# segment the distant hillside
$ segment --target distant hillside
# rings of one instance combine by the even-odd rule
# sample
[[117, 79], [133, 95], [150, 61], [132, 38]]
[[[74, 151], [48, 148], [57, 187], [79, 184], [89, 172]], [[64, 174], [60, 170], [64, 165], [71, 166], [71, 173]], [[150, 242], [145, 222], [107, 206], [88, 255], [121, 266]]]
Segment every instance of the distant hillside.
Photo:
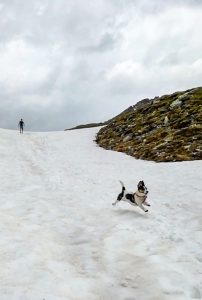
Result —
[[67, 129], [65, 129], [65, 131], [70, 130], [82, 129], [87, 128], [97, 127], [105, 125], [107, 125], [107, 122], [103, 122], [98, 123], [91, 123], [78, 125], [74, 127]]
[[107, 149], [123, 152], [134, 157], [149, 160], [160, 162], [194, 160], [202, 159], [202, 87], [196, 88], [181, 92], [176, 92], [170, 95], [166, 95], [149, 100], [145, 99], [132, 106], [114, 118], [108, 121], [107, 125], [98, 132], [96, 139], [97, 144]]
[[109, 120], [104, 122], [95, 123], [91, 123], [78, 125], [74, 127], [67, 129], [65, 129], [65, 131], [70, 130], [80, 129], [96, 127], [103, 126], [108, 124], [112, 122], [126, 113], [133, 111], [137, 108], [142, 106], [150, 101], [149, 99], [143, 99], [134, 105], [129, 107], [125, 110], [116, 116]]

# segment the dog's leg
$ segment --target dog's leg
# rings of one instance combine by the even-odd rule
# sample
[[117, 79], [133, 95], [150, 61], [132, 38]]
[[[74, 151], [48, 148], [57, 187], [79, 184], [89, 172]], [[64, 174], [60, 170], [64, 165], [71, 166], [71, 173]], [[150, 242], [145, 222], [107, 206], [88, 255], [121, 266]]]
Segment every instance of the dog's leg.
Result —
[[116, 205], [119, 201], [120, 202], [123, 197], [123, 195], [124, 191], [122, 189], [122, 192], [118, 195], [117, 200], [113, 203], [112, 204], [112, 205]]
[[122, 186], [122, 190], [120, 194], [118, 195], [117, 200], [113, 203], [112, 204], [112, 205], [116, 205], [117, 203], [118, 202], [122, 200], [120, 199], [122, 199], [124, 195], [125, 187], [122, 181], [120, 181], [120, 182]]
[[143, 205], [147, 206], [151, 206], [146, 200], [147, 199], [147, 195], [145, 195], [145, 199], [142, 203]]
[[135, 197], [135, 201], [138, 206], [145, 212], [148, 212], [148, 209], [145, 209], [142, 203], [138, 198], [139, 197]]
[[111, 204], [114, 206], [120, 201], [118, 200], [117, 200], [113, 203]]
[[142, 204], [138, 204], [138, 205], [144, 212], [148, 212], [148, 209], [145, 209]]
[[150, 206], [150, 204], [146, 201], [147, 197], [148, 196], [145, 196], [145, 200], [141, 203], [146, 206]]

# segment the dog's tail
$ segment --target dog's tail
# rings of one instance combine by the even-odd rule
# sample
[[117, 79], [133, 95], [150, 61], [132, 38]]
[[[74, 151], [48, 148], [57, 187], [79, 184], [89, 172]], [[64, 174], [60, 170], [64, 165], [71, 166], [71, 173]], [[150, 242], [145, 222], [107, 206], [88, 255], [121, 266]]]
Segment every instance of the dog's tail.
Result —
[[122, 190], [120, 194], [118, 195], [117, 200], [117, 201], [121, 201], [121, 199], [122, 199], [124, 195], [125, 187], [123, 182], [119, 180], [119, 182], [120, 182], [122, 186]]
[[120, 182], [122, 186], [122, 189], [124, 192], [125, 188], [124, 183], [120, 180], [118, 181]]

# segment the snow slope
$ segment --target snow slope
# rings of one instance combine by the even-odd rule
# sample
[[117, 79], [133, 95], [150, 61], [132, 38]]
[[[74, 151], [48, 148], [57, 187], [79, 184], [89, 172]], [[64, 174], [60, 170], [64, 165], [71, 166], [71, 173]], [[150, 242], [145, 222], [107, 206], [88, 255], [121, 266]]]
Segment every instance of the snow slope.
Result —
[[[45, 133], [26, 133], [22, 135], [15, 131], [0, 130], [0, 300], [153, 300], [173, 300], [202, 299], [202, 204], [201, 193], [202, 161], [158, 164], [134, 159], [123, 154], [100, 149], [93, 141], [97, 128], [74, 131]], [[149, 200], [152, 206], [147, 214], [127, 203], [119, 203], [115, 208], [111, 205], [121, 189], [118, 179], [122, 179], [128, 189], [135, 190], [139, 180], [144, 179], [149, 191]]]

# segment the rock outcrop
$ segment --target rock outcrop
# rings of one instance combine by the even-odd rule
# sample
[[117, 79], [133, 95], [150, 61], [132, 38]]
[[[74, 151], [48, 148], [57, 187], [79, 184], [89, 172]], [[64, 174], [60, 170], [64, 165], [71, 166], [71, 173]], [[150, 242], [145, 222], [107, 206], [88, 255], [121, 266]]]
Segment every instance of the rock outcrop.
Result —
[[202, 159], [202, 86], [182, 92], [177, 92], [170, 95], [166, 95], [152, 99], [144, 99], [137, 104], [132, 106], [123, 113], [109, 121], [105, 127], [101, 128], [96, 137], [97, 144], [106, 149], [123, 152], [136, 158], [161, 162], [185, 161]]

